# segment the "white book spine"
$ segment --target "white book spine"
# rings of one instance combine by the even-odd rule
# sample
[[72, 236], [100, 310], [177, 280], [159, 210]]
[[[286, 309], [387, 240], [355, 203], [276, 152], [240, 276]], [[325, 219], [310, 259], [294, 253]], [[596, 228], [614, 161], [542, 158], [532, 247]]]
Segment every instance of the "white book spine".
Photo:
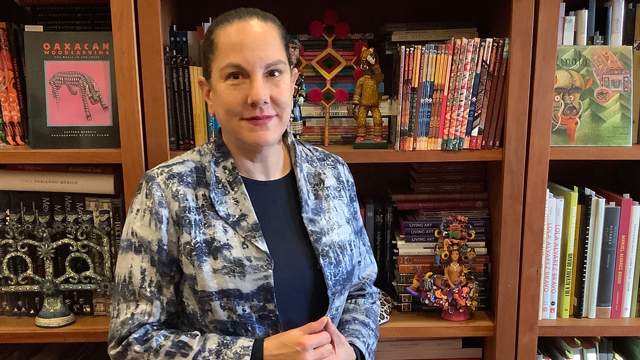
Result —
[[23, 191], [77, 193], [108, 194], [115, 194], [115, 175], [111, 174], [77, 173], [70, 173], [35, 171], [0, 170], [0, 190], [11, 191]]
[[585, 46], [587, 45], [587, 26], [588, 10], [577, 10], [576, 13], [575, 27], [576, 35], [576, 45], [580, 45]]
[[558, 35], [558, 45], [563, 45], [564, 31], [564, 25], [565, 7], [565, 3], [561, 1], [560, 6], [559, 18]]
[[543, 239], [543, 243], [541, 261], [540, 287], [539, 304], [539, 314], [538, 316], [539, 320], [543, 318], [543, 306], [545, 273], [544, 268], [545, 270], [546, 243], [547, 231], [548, 216], [549, 208], [549, 192], [548, 188], [546, 192], [545, 205], [544, 224]]
[[604, 216], [605, 202], [604, 198], [596, 198], [596, 209], [594, 214], [596, 218], [594, 222], [594, 235], [589, 246], [590, 257], [587, 270], [589, 283], [587, 289], [589, 292], [585, 292], [585, 297], [588, 297], [587, 318], [596, 318], [596, 309], [598, 286], [601, 254], [604, 225]]
[[563, 197], [556, 197], [556, 205], [555, 220], [553, 238], [553, 258], [552, 263], [551, 286], [550, 309], [550, 319], [556, 319], [557, 317], [559, 282], [559, 278], [561, 247], [562, 229], [563, 221], [564, 199]]
[[594, 255], [593, 248], [593, 244], [595, 237], [595, 229], [597, 222], [597, 218], [596, 214], [598, 203], [595, 193], [588, 189], [587, 194], [593, 194], [591, 210], [591, 215], [589, 221], [589, 229], [590, 229], [588, 237], [589, 248], [587, 250], [587, 268], [585, 271], [585, 288], [583, 294], [583, 298], [578, 300], [583, 302], [582, 311], [582, 317], [587, 318], [590, 305], [590, 297], [588, 296], [592, 283], [591, 278], [591, 274], [589, 271], [589, 266], [592, 262], [592, 258]]
[[574, 45], [575, 22], [575, 16], [565, 16], [564, 19], [564, 28], [563, 45]]
[[611, 31], [611, 39], [609, 45], [614, 46], [622, 46], [623, 24], [625, 8], [625, 0], [613, 0], [612, 3]]
[[555, 228], [556, 199], [550, 196], [548, 200], [548, 205], [549, 209], [546, 234], [546, 240], [544, 272], [543, 310], [543, 319], [550, 319], [550, 308], [551, 286], [551, 273], [553, 257], [553, 248], [554, 236], [553, 236]]
[[634, 202], [631, 211], [631, 217], [629, 234], [629, 247], [627, 259], [628, 259], [625, 278], [624, 290], [623, 295], [624, 293], [623, 309], [622, 318], [629, 318], [631, 314], [630, 315], [633, 287], [634, 273], [637, 259], [635, 255], [637, 251], [640, 222], [640, 206], [638, 202]]

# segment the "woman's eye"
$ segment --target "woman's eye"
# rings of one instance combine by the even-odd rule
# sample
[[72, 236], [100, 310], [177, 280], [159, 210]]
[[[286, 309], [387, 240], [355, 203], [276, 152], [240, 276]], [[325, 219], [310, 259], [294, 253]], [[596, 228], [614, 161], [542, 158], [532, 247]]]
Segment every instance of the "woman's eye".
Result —
[[279, 70], [277, 70], [273, 69], [275, 70], [270, 70], [267, 72], [267, 76], [270, 77], [277, 77], [281, 75], [281, 71]]
[[234, 72], [227, 75], [227, 79], [236, 80], [240, 80], [242, 77], [240, 73], [238, 73]]

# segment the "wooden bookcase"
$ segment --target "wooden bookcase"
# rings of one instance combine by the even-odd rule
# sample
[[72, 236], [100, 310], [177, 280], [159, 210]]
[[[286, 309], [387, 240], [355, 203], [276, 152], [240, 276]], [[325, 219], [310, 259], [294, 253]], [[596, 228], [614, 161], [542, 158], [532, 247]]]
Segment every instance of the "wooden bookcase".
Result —
[[[143, 138], [142, 113], [140, 90], [137, 45], [137, 32], [134, 0], [118, 0], [111, 3], [117, 94], [121, 149], [67, 149], [37, 150], [26, 147], [18, 147], [0, 146], [0, 166], [6, 164], [119, 164], [122, 168], [125, 202], [127, 209], [135, 193], [138, 183], [146, 168], [145, 150]], [[34, 318], [22, 318], [0, 317], [0, 343], [90, 342], [106, 341], [109, 317], [79, 317], [76, 323], [71, 326], [59, 329], [41, 329], [34, 326]]]
[[[262, 2], [247, 0], [239, 2], [212, 2], [165, 0], [137, 0], [138, 14], [139, 44], [148, 167], [151, 168], [180, 154], [169, 150], [163, 55], [163, 47], [168, 45], [168, 30], [174, 23], [181, 30], [191, 30], [210, 17], [239, 6], [257, 7], [272, 13], [280, 19], [290, 33], [306, 33], [311, 21], [320, 19], [325, 10], [335, 9], [341, 21], [349, 23], [353, 32], [377, 32], [381, 25], [388, 22], [470, 22], [478, 28], [480, 36], [509, 37], [511, 46], [506, 94], [508, 98], [504, 137], [504, 150], [447, 152], [443, 151], [399, 152], [392, 150], [355, 150], [347, 146], [328, 146], [327, 150], [340, 156], [348, 162], [354, 175], [359, 194], [375, 197], [383, 194], [389, 184], [408, 182], [408, 162], [483, 161], [488, 162], [488, 179], [494, 236], [492, 247], [493, 311], [477, 313], [472, 321], [457, 323], [445, 322], [435, 314], [393, 312], [389, 323], [380, 327], [381, 342], [398, 338], [463, 337], [476, 336], [485, 338], [485, 359], [513, 359], [515, 353], [518, 294], [521, 234], [526, 150], [535, 4], [534, 0], [490, 1], [459, 0], [451, 2], [425, 2], [417, 0], [390, 3], [382, 0], [341, 2], [307, 2], [303, 4], [289, 0], [282, 2]], [[394, 77], [389, 66], [385, 71], [389, 80]]]
[[635, 144], [630, 147], [574, 147], [570, 148], [550, 147], [551, 127], [550, 118], [552, 105], [551, 96], [553, 90], [557, 48], [557, 35], [559, 20], [560, 0], [538, 0], [536, 4], [533, 65], [532, 70], [532, 90], [530, 104], [528, 151], [526, 168], [524, 212], [520, 272], [520, 287], [516, 359], [526, 359], [535, 358], [538, 337], [567, 336], [640, 336], [640, 318], [620, 319], [576, 319], [538, 320], [538, 308], [540, 292], [540, 281], [544, 228], [545, 197], [548, 180], [569, 184], [573, 183], [600, 186], [617, 191], [640, 193], [640, 189], [632, 189], [619, 184], [623, 179], [619, 170], [640, 159], [640, 145]]

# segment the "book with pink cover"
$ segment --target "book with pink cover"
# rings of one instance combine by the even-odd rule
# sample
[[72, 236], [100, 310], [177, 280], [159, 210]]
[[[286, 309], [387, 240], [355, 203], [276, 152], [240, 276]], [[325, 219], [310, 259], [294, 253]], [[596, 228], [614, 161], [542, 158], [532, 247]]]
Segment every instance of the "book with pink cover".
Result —
[[110, 32], [55, 32], [25, 31], [25, 57], [28, 101], [30, 144], [31, 148], [120, 148], [120, 141], [112, 36]]

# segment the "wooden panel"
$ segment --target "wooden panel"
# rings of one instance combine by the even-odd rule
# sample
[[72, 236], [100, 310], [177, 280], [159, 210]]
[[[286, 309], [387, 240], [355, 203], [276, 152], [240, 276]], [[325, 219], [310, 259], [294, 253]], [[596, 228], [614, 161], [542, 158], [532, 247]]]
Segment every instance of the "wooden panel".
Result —
[[443, 320], [440, 316], [440, 312], [394, 312], [391, 315], [389, 322], [381, 325], [379, 330], [380, 334], [379, 338], [382, 342], [386, 339], [401, 338], [420, 338], [475, 337], [494, 336], [494, 323], [492, 314], [482, 311], [476, 312], [470, 320], [463, 322], [452, 322]]
[[31, 317], [0, 317], [0, 343], [59, 343], [82, 342], [106, 342], [108, 337], [109, 316], [78, 316], [74, 324], [65, 327], [53, 329], [46, 329], [35, 326], [35, 318]]
[[137, 50], [136, 25], [134, 0], [120, 0], [111, 2], [115, 66], [120, 125], [120, 137], [123, 157], [122, 161], [125, 195], [125, 202], [127, 209], [135, 193], [138, 183], [145, 170], [144, 145], [142, 133], [142, 122]]
[[122, 162], [122, 153], [121, 149], [32, 149], [27, 146], [0, 146], [0, 164], [117, 164]]
[[560, 0], [537, 0], [536, 5], [537, 20], [535, 36], [534, 63], [532, 79], [534, 79], [530, 104], [529, 151], [527, 160], [526, 193], [524, 211], [523, 242], [521, 254], [519, 312], [517, 336], [517, 359], [535, 359], [537, 344], [539, 289], [544, 220], [545, 197], [547, 184], [550, 137], [549, 116], [552, 104], [550, 98], [553, 88], [557, 41], [557, 34]]
[[511, 2], [510, 47], [509, 51], [508, 76], [505, 91], [507, 98], [506, 118], [504, 133], [504, 159], [502, 165], [502, 196], [500, 206], [495, 207], [500, 210], [499, 239], [499, 246], [494, 245], [492, 262], [496, 267], [493, 282], [496, 286], [493, 305], [496, 312], [495, 346], [488, 345], [488, 354], [494, 359], [508, 359], [513, 358], [516, 348], [517, 313], [518, 289], [519, 280], [517, 274], [519, 263], [523, 201], [526, 151], [525, 135], [528, 127], [528, 111], [532, 57], [533, 26], [534, 20], [534, 0], [516, 0]]
[[145, 129], [147, 153], [147, 167], [152, 168], [169, 159], [169, 136], [167, 106], [162, 106], [167, 103], [164, 68], [163, 51], [163, 35], [168, 34], [169, 28], [163, 27], [161, 2], [157, 0], [138, 0], [138, 31], [145, 34], [140, 37], [139, 43], [141, 63], [145, 65], [141, 68], [142, 80], [142, 86], [145, 90], [143, 95]]
[[581, 337], [604, 336], [640, 336], [640, 318], [614, 319], [582, 319], [571, 318], [567, 319], [547, 320], [540, 320], [538, 328], [538, 336], [560, 336]]
[[553, 160], [640, 160], [640, 144], [635, 144], [629, 147], [551, 147], [550, 152], [550, 159]]
[[[471, 150], [449, 151], [414, 151], [406, 152], [396, 151], [392, 149], [379, 150], [353, 149], [352, 145], [334, 145], [321, 148], [341, 157], [348, 163], [400, 163], [423, 162], [449, 162], [472, 161], [500, 161], [503, 157], [503, 149], [487, 150]], [[181, 155], [185, 151], [171, 151], [171, 158]]]

